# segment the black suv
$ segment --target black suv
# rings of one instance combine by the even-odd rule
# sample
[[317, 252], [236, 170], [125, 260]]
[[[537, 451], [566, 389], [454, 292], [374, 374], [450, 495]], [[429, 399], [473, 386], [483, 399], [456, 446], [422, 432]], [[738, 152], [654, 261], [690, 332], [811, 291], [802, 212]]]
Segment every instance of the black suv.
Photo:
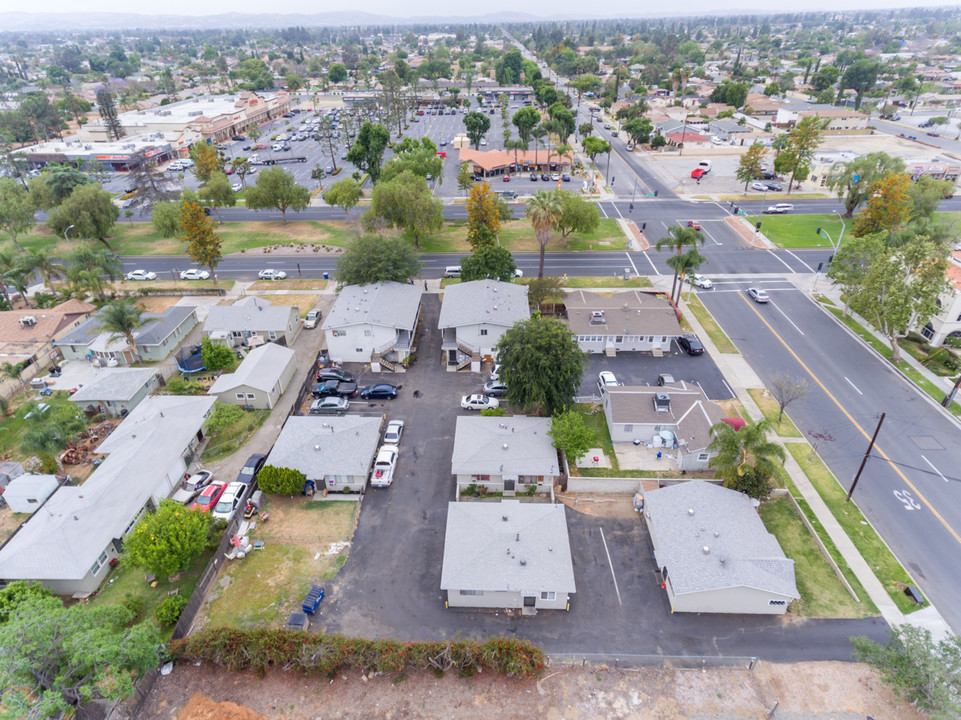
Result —
[[682, 335], [677, 338], [677, 342], [680, 348], [689, 355], [699, 355], [704, 353], [704, 347], [695, 335]]
[[355, 377], [349, 373], [338, 368], [323, 368], [318, 371], [316, 375], [317, 382], [322, 382], [326, 380], [332, 380], [352, 382], [355, 382]]
[[311, 395], [315, 398], [319, 398], [331, 396], [354, 397], [357, 392], [357, 383], [352, 381], [328, 379], [313, 385], [311, 389]]

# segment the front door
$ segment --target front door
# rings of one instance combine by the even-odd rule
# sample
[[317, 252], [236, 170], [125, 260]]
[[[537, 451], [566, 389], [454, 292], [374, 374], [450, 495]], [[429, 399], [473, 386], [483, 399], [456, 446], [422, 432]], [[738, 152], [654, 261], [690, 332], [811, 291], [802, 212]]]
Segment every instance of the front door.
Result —
[[505, 492], [513, 492], [515, 489], [515, 479], [504, 479], [503, 484], [504, 482], [504, 488], [503, 488]]
[[536, 596], [525, 596], [523, 602], [523, 607], [535, 607], [536, 600]]

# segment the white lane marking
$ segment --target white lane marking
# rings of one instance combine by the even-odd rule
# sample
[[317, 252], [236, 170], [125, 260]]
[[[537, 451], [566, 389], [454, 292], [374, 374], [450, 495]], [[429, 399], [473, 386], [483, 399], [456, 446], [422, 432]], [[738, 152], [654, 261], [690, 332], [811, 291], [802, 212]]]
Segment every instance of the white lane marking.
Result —
[[646, 251], [644, 251], [643, 254], [650, 264], [656, 275], [661, 275], [661, 274], [651, 259]]
[[787, 268], [791, 272], [794, 274], [797, 274], [796, 270], [795, 270], [782, 259], [773, 252], [772, 250], [768, 249], [767, 251]]
[[934, 471], [936, 473], [946, 482], [948, 482], [947, 478], [936, 468], [934, 464], [929, 461], [923, 454], [921, 457]]
[[789, 323], [803, 336], [806, 334], [790, 319], [786, 313], [778, 307], [774, 302], [769, 303], [779, 312], [780, 312]]
[[609, 217], [605, 210], [604, 211], [603, 203], [597, 203], [598, 207], [603, 215], [604, 219]]
[[851, 386], [857, 392], [861, 395], [863, 395], [863, 392], [859, 390], [851, 380], [845, 376], [844, 377], [844, 378]]
[[612, 203], [613, 208], [617, 213], [619, 217], [619, 218], [623, 219], [623, 216], [617, 204], [616, 203]]
[[626, 256], [630, 263], [632, 268], [635, 275], [639, 275], [638, 271], [634, 262], [630, 254], [631, 253], [625, 253]]
[[703, 233], [712, 241], [717, 245], [721, 247], [722, 243], [716, 240], [702, 225], [702, 229], [701, 232]]
[[807, 268], [811, 272], [815, 272], [815, 270], [792, 251], [788, 250], [786, 252]]
[[725, 386], [729, 392], [732, 399], [738, 397], [731, 387], [727, 382], [727, 381], [722, 378], [722, 381]]
[[618, 598], [619, 605], [622, 605], [615, 573], [609, 552], [603, 530], [603, 528], [600, 528], [600, 532], [611, 571], [616, 593]]

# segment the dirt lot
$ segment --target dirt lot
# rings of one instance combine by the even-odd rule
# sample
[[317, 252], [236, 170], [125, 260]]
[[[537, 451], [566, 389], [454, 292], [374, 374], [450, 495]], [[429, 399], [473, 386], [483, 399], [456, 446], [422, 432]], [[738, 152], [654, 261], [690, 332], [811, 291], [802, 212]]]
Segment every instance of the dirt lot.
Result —
[[[649, 668], [630, 670], [548, 668], [540, 680], [515, 680], [487, 674], [464, 680], [450, 673], [439, 679], [427, 672], [403, 676], [363, 678], [356, 672], [341, 673], [333, 680], [275, 671], [262, 678], [250, 673], [231, 673], [218, 668], [177, 666], [170, 676], [160, 678], [138, 718], [146, 720], [221, 720], [262, 717], [296, 720], [374, 718], [419, 720], [481, 718], [570, 720], [639, 718], [704, 719], [766, 718], [778, 702], [775, 718], [802, 720], [862, 720], [868, 716], [881, 720], [920, 720], [923, 716], [906, 703], [898, 701], [867, 666], [850, 663], [814, 663], [783, 665], [759, 663], [752, 672], [740, 669], [694, 670]], [[216, 710], [196, 699], [190, 711], [181, 712], [198, 692], [218, 702], [231, 701], [260, 714], [241, 714], [235, 706]]]

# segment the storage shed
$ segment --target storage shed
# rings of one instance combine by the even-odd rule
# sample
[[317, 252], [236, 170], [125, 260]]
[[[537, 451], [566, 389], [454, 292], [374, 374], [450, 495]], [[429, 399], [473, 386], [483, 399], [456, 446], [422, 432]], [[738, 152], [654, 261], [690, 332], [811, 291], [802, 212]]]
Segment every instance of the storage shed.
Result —
[[14, 513], [34, 513], [58, 487], [59, 483], [54, 475], [40, 475], [24, 474], [10, 481], [3, 494], [4, 499]]

